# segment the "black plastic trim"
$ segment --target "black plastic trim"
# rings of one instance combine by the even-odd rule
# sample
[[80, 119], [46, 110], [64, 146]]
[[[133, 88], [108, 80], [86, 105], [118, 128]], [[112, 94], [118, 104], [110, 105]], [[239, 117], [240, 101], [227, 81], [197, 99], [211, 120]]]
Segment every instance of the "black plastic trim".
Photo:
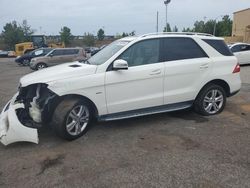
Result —
[[161, 113], [176, 111], [184, 109], [189, 108], [192, 106], [194, 101], [192, 100], [193, 101], [189, 101], [177, 103], [164, 105], [153, 107], [146, 108], [142, 109], [135, 110], [122, 112], [116, 113], [100, 116], [98, 117], [98, 121], [109, 121], [122, 119], [126, 119], [134, 117], [138, 117], [141, 116], [154, 114]]

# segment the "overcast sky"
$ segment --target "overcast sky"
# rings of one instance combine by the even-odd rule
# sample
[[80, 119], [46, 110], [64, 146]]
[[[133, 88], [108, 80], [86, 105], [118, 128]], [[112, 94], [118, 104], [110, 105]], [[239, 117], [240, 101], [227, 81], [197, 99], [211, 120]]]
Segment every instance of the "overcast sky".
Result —
[[[84, 32], [90, 32], [96, 34], [99, 28], [104, 27], [105, 33], [113, 35], [117, 33], [128, 32], [135, 30], [137, 34], [147, 33], [156, 31], [156, 12], [159, 11], [159, 25], [160, 31], [163, 30], [165, 19], [165, 7], [162, 0], [84, 0], [0, 0], [0, 30], [3, 30], [3, 26], [8, 22], [15, 20], [20, 23], [25, 18], [33, 28], [37, 30], [37, 35], [41, 30], [43, 34], [57, 34], [62, 26], [68, 26], [74, 35], [83, 35]], [[196, 20], [213, 19], [221, 15], [229, 14], [232, 18], [233, 12], [243, 9], [250, 8], [250, 0], [172, 0], [168, 8], [168, 20], [171, 26], [172, 27], [177, 26], [181, 31], [183, 27], [191, 27]]]

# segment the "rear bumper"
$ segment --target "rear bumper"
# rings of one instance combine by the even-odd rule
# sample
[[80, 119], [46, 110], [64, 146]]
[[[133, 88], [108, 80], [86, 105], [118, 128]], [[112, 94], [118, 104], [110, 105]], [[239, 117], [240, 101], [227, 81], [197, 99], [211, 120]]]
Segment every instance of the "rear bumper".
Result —
[[17, 142], [30, 142], [38, 144], [39, 141], [38, 136], [37, 129], [27, 127], [22, 124], [19, 120], [17, 116], [16, 111], [17, 109], [24, 108], [24, 104], [22, 103], [15, 103], [15, 102], [17, 95], [17, 93], [6, 105], [3, 110], [0, 116], [0, 142], [4, 145], [8, 145]]

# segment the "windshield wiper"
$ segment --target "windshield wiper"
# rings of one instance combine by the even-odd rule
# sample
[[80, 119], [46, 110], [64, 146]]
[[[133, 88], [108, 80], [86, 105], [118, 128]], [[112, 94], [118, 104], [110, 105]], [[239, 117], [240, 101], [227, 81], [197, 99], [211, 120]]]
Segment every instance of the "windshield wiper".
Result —
[[78, 62], [86, 64], [90, 64], [91, 63], [87, 60], [89, 59], [84, 59], [86, 60], [81, 60]]

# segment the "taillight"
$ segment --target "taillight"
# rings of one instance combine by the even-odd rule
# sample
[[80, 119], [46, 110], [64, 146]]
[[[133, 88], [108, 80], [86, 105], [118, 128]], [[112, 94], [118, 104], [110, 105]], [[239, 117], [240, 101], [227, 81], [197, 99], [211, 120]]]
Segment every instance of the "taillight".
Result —
[[239, 73], [240, 71], [240, 64], [238, 62], [233, 71], [233, 73]]

